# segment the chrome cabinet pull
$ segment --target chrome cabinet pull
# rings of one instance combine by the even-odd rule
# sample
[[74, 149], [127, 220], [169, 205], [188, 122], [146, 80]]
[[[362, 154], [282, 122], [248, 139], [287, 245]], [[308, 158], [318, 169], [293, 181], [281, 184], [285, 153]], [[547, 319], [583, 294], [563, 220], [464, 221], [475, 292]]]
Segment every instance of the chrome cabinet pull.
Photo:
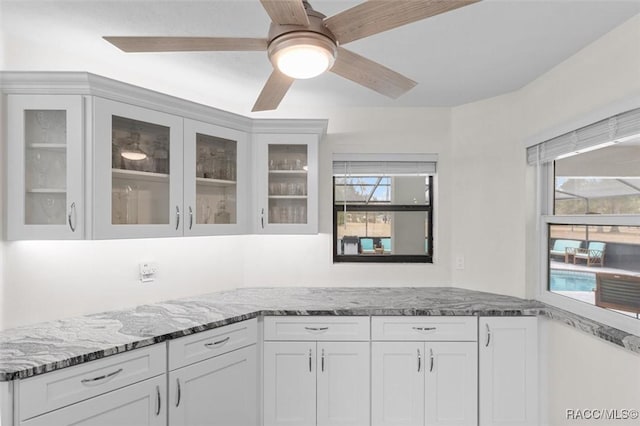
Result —
[[312, 372], [312, 349], [309, 349], [309, 372]]
[[488, 323], [485, 323], [487, 335], [487, 338], [486, 342], [485, 347], [488, 347], [490, 343], [491, 339], [491, 331]]
[[264, 207], [261, 211], [261, 226], [263, 230], [264, 228], [264, 214], [265, 212]]
[[180, 405], [181, 399], [181, 387], [179, 378], [176, 379], [177, 385], [177, 396], [176, 405], [174, 406], [178, 407]]
[[436, 330], [436, 327], [417, 327], [415, 326], [411, 328], [417, 331], [432, 331]]
[[157, 407], [156, 412], [156, 416], [159, 416], [161, 409], [161, 397], [160, 390], [159, 386], [156, 386], [157, 400], [156, 398]]
[[189, 226], [189, 230], [191, 230], [193, 225], [193, 211], [191, 206], [189, 206], [189, 219], [190, 217]]
[[305, 326], [304, 328], [309, 331], [326, 331], [330, 328], [328, 327], [309, 327]]
[[107, 379], [111, 378], [122, 372], [124, 370], [121, 368], [111, 373], [103, 375], [89, 379], [82, 379], [81, 382], [83, 384], [90, 384]]
[[230, 340], [230, 336], [227, 337], [218, 341], [215, 341], [211, 343], [205, 343], [205, 346], [209, 348], [215, 347], [215, 346], [224, 344]]
[[[75, 202], [73, 202], [70, 207], [70, 211], [68, 215], [68, 223], [70, 228], [72, 232], [76, 232], [76, 226], [75, 224], [77, 220], [76, 211], [76, 206]], [[73, 219], [72, 221], [72, 217], [73, 215]]]
[[430, 347], [430, 370], [428, 371], [432, 372], [434, 367], [434, 354], [432, 349]]
[[322, 349], [321, 358], [321, 371], [324, 372], [325, 358], [325, 353], [324, 349]]
[[174, 229], [178, 230], [179, 229], [180, 219], [180, 211], [179, 206], [176, 206], [176, 228]]
[[417, 371], [420, 372], [421, 370], [421, 353], [419, 349], [417, 349], [417, 355], [418, 367]]

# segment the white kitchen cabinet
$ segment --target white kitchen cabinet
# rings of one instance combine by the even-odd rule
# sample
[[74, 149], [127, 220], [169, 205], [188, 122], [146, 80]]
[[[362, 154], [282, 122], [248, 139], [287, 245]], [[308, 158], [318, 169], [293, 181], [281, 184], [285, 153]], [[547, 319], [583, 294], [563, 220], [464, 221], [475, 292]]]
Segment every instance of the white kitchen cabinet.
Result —
[[356, 426], [369, 424], [369, 342], [264, 342], [264, 426], [297, 425], [295, 426]]
[[256, 134], [254, 136], [257, 203], [256, 232], [267, 234], [309, 234], [318, 232], [318, 134]]
[[316, 426], [316, 342], [265, 342], [263, 355], [264, 399], [264, 426]]
[[248, 150], [248, 140], [247, 133], [202, 122], [185, 119], [184, 124], [184, 210], [186, 214], [184, 229], [184, 235], [207, 235], [236, 234], [245, 232], [248, 211], [249, 171], [247, 166]]
[[93, 237], [98, 239], [121, 238], [166, 237], [183, 235], [183, 226], [186, 216], [183, 207], [183, 119], [177, 116], [97, 97], [94, 99], [93, 140]]
[[374, 341], [372, 345], [372, 426], [440, 426], [451, 425], [462, 426], [477, 425], [477, 387], [478, 381], [477, 358], [477, 319], [470, 317], [374, 317], [372, 321], [372, 333]]
[[506, 425], [513, 426], [534, 426], [538, 424], [538, 372], [537, 317], [485, 317], [480, 319], [479, 366], [480, 426]]
[[84, 239], [85, 220], [84, 213], [83, 156], [84, 151], [83, 122], [83, 97], [79, 95], [7, 95], [7, 161], [7, 199], [6, 203], [7, 235], [8, 240], [33, 239]]
[[19, 426], [105, 426], [124, 425], [147, 426], [167, 426], [166, 375], [159, 376], [92, 398], [22, 422]]
[[220, 355], [170, 372], [169, 377], [170, 394], [169, 399], [169, 425], [174, 426], [253, 426], [258, 425], [257, 412], [257, 373], [256, 344]]

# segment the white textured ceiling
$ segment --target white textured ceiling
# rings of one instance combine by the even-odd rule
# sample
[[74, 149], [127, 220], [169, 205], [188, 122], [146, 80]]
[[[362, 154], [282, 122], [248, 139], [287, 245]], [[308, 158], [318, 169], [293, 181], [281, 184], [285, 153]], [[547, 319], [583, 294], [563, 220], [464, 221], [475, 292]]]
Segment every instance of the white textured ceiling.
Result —
[[[418, 81], [418, 86], [398, 100], [388, 99], [330, 73], [311, 80], [297, 81], [282, 103], [283, 108], [350, 106], [382, 107], [391, 106], [453, 106], [494, 96], [520, 88], [636, 14], [640, 12], [640, 0], [486, 0], [473, 5], [348, 44], [344, 46]], [[4, 41], [5, 69], [36, 69], [83, 70], [126, 80], [139, 85], [147, 81], [152, 88], [218, 106], [226, 101], [236, 112], [247, 113], [272, 69], [265, 52], [240, 52], [129, 54], [122, 53], [101, 39], [103, 35], [230, 36], [266, 37], [270, 21], [258, 0], [142, 1], [67, 1], [1, 0], [0, 5], [0, 20]], [[312, 0], [313, 7], [329, 16], [360, 2], [355, 1]]]

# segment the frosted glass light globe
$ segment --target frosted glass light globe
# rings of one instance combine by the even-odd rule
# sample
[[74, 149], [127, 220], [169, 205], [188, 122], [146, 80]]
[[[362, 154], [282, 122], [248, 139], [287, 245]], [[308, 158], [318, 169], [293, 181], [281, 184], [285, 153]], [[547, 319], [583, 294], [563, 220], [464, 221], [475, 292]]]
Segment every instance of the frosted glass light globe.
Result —
[[334, 59], [333, 55], [323, 47], [310, 45], [298, 45], [285, 48], [278, 52], [277, 59], [277, 67], [281, 72], [290, 77], [297, 79], [306, 79], [315, 77], [325, 72], [333, 65]]

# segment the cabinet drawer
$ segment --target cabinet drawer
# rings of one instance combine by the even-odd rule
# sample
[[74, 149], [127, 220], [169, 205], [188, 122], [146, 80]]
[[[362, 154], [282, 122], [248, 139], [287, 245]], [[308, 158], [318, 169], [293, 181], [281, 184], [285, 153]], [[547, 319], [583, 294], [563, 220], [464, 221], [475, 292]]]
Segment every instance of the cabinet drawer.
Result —
[[257, 343], [257, 319], [252, 319], [221, 327], [174, 340], [169, 342], [169, 369], [172, 370], [225, 353], [232, 351], [239, 348]]
[[153, 346], [113, 356], [57, 371], [26, 379], [19, 382], [19, 414], [20, 420], [24, 420], [131, 384], [165, 373], [166, 369], [166, 347], [163, 343]]
[[369, 340], [370, 334], [370, 324], [369, 317], [356, 316], [328, 317], [295, 317], [273, 316], [264, 318], [264, 340], [273, 340], [320, 341], [362, 341]]
[[376, 317], [372, 318], [372, 340], [393, 341], [477, 341], [477, 317], [450, 316], [430, 316], [428, 317]]

